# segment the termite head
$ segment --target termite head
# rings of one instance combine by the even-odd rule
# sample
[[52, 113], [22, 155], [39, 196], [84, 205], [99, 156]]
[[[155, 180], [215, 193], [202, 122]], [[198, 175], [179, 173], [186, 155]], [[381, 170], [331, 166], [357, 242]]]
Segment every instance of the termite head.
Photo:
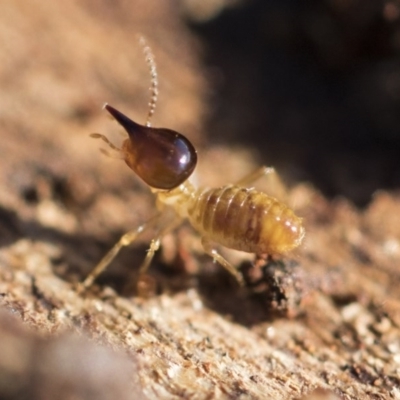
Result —
[[194, 170], [197, 163], [197, 154], [195, 148], [187, 138], [175, 131], [163, 128], [154, 128], [150, 126], [150, 120], [155, 111], [158, 94], [158, 84], [156, 66], [153, 54], [144, 37], [140, 36], [139, 42], [143, 49], [150, 72], [151, 78], [151, 84], [150, 89], [151, 95], [146, 125], [141, 125], [133, 121], [116, 109], [106, 104], [104, 107], [128, 133], [129, 138], [124, 141], [121, 149], [117, 148], [103, 135], [96, 133], [90, 136], [102, 139], [125, 160], [126, 164], [148, 185], [155, 189], [162, 190], [171, 190], [177, 187], [187, 180]]
[[141, 125], [133, 121], [122, 113], [114, 108], [106, 104], [104, 107], [128, 133], [129, 138], [124, 141], [120, 150], [123, 158], [128, 166], [147, 184], [153, 188], [163, 190], [170, 190], [177, 187], [190, 177], [196, 166], [197, 162], [197, 154], [195, 149], [191, 142], [183, 135], [173, 130], [162, 128], [155, 128]]

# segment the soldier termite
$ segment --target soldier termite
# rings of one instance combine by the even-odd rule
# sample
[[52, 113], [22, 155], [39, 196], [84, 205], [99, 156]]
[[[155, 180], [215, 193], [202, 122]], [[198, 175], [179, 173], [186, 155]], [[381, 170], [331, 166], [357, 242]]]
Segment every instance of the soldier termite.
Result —
[[[106, 104], [104, 107], [126, 131], [129, 136], [123, 143], [121, 148], [116, 147], [102, 134], [94, 133], [92, 137], [102, 139], [148, 185], [157, 198], [158, 214], [139, 227], [124, 234], [98, 264], [82, 283], [83, 287], [89, 287], [94, 280], [114, 259], [122, 247], [129, 245], [146, 229], [156, 227], [157, 233], [152, 241], [144, 261], [139, 270], [139, 274], [144, 274], [160, 244], [162, 237], [181, 223], [185, 218], [201, 234], [204, 251], [234, 276], [239, 283], [243, 285], [243, 277], [234, 266], [218, 253], [213, 243], [237, 250], [257, 254], [280, 255], [288, 252], [299, 246], [303, 239], [305, 232], [301, 218], [297, 217], [289, 207], [275, 198], [247, 186], [264, 175], [275, 173], [273, 168], [262, 167], [236, 183], [216, 188], [197, 188], [188, 180], [196, 167], [197, 159], [196, 150], [189, 140], [180, 133], [168, 129], [151, 127], [150, 121], [155, 109], [157, 97], [157, 76], [154, 58], [150, 48], [141, 40], [151, 73], [151, 97], [146, 125], [141, 125], [133, 121], [116, 109]], [[174, 212], [167, 222], [163, 221], [162, 216], [166, 208]], [[159, 226], [162, 220], [164, 225]]]

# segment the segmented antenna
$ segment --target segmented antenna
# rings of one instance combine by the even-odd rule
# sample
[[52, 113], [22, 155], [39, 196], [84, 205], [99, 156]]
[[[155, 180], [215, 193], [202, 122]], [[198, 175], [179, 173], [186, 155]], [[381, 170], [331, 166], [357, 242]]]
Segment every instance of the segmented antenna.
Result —
[[151, 94], [149, 104], [148, 103], [149, 108], [146, 122], [146, 126], [151, 127], [151, 118], [155, 112], [158, 95], [158, 80], [157, 71], [154, 54], [153, 53], [145, 38], [143, 36], [139, 36], [139, 43], [142, 47], [146, 62], [148, 64], [151, 77], [151, 84], [149, 90]]

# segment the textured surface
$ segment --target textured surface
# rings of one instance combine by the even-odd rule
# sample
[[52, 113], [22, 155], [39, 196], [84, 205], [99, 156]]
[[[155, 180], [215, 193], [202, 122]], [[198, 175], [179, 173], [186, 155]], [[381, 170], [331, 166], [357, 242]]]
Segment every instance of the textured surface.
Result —
[[[100, 112], [103, 101], [113, 103], [139, 122], [145, 121], [149, 80], [147, 68], [135, 37], [138, 32], [146, 34], [158, 61], [161, 96], [153, 123], [186, 133], [197, 146], [204, 140], [200, 129], [206, 110], [206, 80], [198, 60], [200, 47], [179, 19], [174, 6], [169, 1], [116, 2], [111, 11], [107, 2], [46, 3], [20, 0], [2, 6], [0, 21], [1, 140], [0, 145], [0, 304], [4, 314], [0, 314], [0, 398], [19, 399], [28, 393], [38, 399], [51, 398], [68, 376], [68, 389], [78, 398], [163, 398], [320, 399], [375, 399], [400, 398], [400, 197], [386, 192], [377, 192], [368, 207], [361, 212], [344, 199], [329, 201], [308, 185], [298, 184], [289, 191], [287, 200], [305, 220], [307, 233], [304, 245], [290, 259], [270, 261], [257, 260], [258, 269], [250, 266], [240, 253], [225, 253], [245, 275], [249, 288], [239, 289], [233, 279], [201, 253], [199, 238], [186, 227], [165, 238], [162, 251], [148, 274], [154, 293], [145, 299], [134, 295], [135, 268], [144, 256], [145, 241], [125, 251], [87, 293], [77, 293], [76, 285], [121, 233], [145, 220], [153, 211], [151, 196], [122, 162], [102, 157], [87, 133], [97, 131], [111, 135], [119, 129]], [[213, 185], [224, 184], [240, 178], [255, 167], [251, 150], [210, 146], [210, 151], [200, 150], [199, 177]]]

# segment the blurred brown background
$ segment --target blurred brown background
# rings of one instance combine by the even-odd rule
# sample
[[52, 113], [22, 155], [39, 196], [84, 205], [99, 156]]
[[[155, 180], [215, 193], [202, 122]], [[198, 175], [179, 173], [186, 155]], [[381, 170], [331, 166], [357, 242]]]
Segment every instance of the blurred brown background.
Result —
[[211, 82], [215, 91], [208, 131], [214, 141], [257, 147], [261, 162], [273, 165], [292, 180], [309, 180], [330, 196], [342, 195], [351, 199], [358, 205], [367, 205], [374, 190], [385, 188], [398, 188], [400, 183], [400, 8], [399, 1], [302, 1], [281, 0], [277, 1], [248, 1], [226, 10], [211, 20], [191, 25], [205, 43], [205, 58], [207, 66], [211, 68]]

